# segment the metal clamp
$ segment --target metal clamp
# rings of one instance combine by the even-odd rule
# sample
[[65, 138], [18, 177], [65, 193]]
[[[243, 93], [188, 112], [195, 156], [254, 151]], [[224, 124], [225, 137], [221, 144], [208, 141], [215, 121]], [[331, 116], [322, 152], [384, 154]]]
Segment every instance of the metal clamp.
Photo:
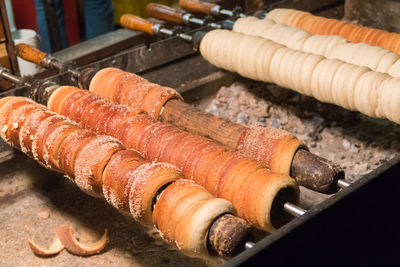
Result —
[[193, 15], [189, 13], [185, 13], [182, 17], [182, 21], [184, 24], [188, 24], [190, 23], [190, 19], [194, 16]]
[[155, 24], [152, 28], [153, 34], [157, 35], [162, 34], [169, 36], [173, 36], [174, 35], [174, 31], [169, 29], [164, 28], [163, 25], [159, 24]]
[[211, 10], [211, 14], [215, 15], [219, 15], [222, 8], [220, 5], [215, 5]]

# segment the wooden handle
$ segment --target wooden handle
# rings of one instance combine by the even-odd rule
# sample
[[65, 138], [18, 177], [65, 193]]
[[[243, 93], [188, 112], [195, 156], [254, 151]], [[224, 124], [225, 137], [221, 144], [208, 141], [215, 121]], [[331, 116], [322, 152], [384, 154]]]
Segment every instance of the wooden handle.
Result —
[[122, 26], [131, 30], [144, 32], [153, 35], [153, 28], [154, 24], [140, 17], [129, 14], [123, 14], [125, 15], [121, 16], [120, 22]]
[[195, 0], [180, 0], [179, 4], [181, 8], [182, 8], [187, 11], [196, 13], [200, 13], [207, 14], [207, 15], [212, 13], [212, 9], [217, 5], [211, 3], [203, 2]]
[[21, 43], [16, 45], [16, 55], [27, 61], [40, 65], [45, 57], [47, 56], [47, 54], [32, 46], [27, 44]]
[[153, 3], [151, 3], [146, 6], [146, 12], [149, 17], [157, 18], [158, 19], [167, 21], [172, 22], [177, 24], [181, 24], [183, 16], [185, 13], [184, 11], [178, 10], [165, 5]]

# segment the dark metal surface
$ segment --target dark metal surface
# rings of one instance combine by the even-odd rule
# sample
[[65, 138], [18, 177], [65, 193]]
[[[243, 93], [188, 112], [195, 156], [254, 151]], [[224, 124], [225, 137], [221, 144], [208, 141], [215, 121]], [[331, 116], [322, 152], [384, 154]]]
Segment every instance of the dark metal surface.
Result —
[[53, 54], [53, 56], [63, 62], [68, 62], [75, 61], [77, 65], [82, 66], [98, 60], [115, 54], [126, 49], [132, 48], [136, 45], [144, 43], [149, 43], [155, 39], [145, 34], [124, 29], [120, 29], [115, 31], [107, 33], [92, 39], [64, 49]]
[[172, 38], [152, 43], [148, 46], [142, 45], [133, 49], [129, 49], [115, 55], [85, 66], [88, 67], [102, 68], [109, 67], [118, 67], [127, 71], [137, 73], [141, 73], [156, 67], [161, 67], [164, 65], [176, 60], [180, 60], [195, 53], [192, 48], [192, 44], [184, 42], [177, 37]]

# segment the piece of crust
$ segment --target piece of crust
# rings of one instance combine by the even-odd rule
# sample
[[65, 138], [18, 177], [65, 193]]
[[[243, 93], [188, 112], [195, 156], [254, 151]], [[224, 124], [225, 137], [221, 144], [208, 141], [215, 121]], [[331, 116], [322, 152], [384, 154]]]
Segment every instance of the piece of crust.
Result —
[[73, 254], [81, 256], [89, 256], [100, 253], [104, 248], [107, 242], [108, 231], [106, 228], [102, 237], [97, 241], [91, 244], [84, 244], [78, 241], [74, 236], [70, 225], [61, 225], [57, 227], [57, 234], [61, 242], [64, 246], [66, 250]]
[[59, 253], [64, 249], [64, 245], [61, 242], [58, 236], [56, 238], [51, 245], [47, 248], [40, 246], [33, 241], [33, 239], [28, 239], [28, 243], [31, 249], [36, 255], [48, 257], [51, 256], [53, 256]]

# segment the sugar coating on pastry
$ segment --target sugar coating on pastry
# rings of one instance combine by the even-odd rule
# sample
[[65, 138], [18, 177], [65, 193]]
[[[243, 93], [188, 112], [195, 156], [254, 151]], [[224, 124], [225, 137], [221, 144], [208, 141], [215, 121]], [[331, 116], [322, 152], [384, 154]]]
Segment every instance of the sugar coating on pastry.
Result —
[[152, 208], [153, 201], [156, 196], [159, 189], [169, 183], [177, 180], [183, 177], [179, 170], [171, 164], [165, 163], [158, 163], [154, 162], [144, 164], [134, 171], [134, 177], [130, 187], [129, 202], [130, 213], [138, 222], [151, 223], [152, 212], [153, 206]]
[[113, 154], [123, 148], [122, 144], [115, 138], [108, 136], [97, 136], [83, 146], [77, 155], [74, 164], [75, 182], [84, 192], [93, 196], [100, 197], [102, 196], [102, 172]]

